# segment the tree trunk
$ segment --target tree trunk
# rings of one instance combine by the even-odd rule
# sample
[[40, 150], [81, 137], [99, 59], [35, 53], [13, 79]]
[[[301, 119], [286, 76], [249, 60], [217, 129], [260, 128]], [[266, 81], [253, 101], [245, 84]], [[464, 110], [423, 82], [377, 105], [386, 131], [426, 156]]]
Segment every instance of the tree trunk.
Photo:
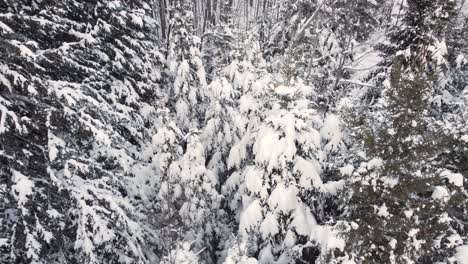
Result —
[[159, 13], [161, 30], [161, 36], [164, 41], [167, 37], [167, 29], [166, 18], [167, 20], [166, 12], [167, 8], [166, 4], [166, 0], [158, 0]]

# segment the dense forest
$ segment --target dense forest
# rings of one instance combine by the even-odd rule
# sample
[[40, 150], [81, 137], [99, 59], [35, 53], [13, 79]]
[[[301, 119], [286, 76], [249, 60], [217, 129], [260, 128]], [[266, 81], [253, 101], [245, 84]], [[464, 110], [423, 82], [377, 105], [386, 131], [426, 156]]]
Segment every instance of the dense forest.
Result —
[[462, 0], [0, 0], [0, 263], [37, 264], [294, 264], [312, 263], [325, 264], [468, 264], [468, 159], [468, 1]]

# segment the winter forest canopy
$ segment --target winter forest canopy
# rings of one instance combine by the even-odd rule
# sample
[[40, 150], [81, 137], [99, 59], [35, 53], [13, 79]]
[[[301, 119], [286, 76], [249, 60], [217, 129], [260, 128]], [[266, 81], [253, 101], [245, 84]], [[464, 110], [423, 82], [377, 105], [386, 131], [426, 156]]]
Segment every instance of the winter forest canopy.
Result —
[[0, 0], [0, 263], [93, 264], [283, 264], [296, 263], [341, 264], [468, 263], [468, 43], [468, 1], [462, 0]]

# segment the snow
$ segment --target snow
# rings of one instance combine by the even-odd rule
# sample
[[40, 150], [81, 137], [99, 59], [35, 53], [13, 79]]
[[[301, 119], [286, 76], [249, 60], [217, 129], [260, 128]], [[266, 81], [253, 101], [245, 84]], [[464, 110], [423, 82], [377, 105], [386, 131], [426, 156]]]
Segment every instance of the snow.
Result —
[[246, 152], [245, 154], [245, 149], [240, 145], [236, 145], [232, 147], [229, 153], [228, 159], [227, 163], [229, 168], [231, 168], [238, 167], [245, 158]]
[[448, 170], [444, 170], [440, 175], [443, 179], [444, 178], [448, 179], [448, 181], [458, 187], [463, 187], [463, 185], [464, 179], [462, 174], [458, 173], [454, 173]]
[[175, 95], [179, 95], [181, 93], [185, 93], [187, 88], [189, 75], [190, 73], [190, 66], [188, 61], [187, 60], [183, 60], [179, 65], [177, 70], [177, 74], [175, 79], [174, 82], [174, 91]]
[[207, 88], [215, 98], [224, 99], [231, 98], [233, 94], [233, 88], [229, 81], [225, 78], [223, 77], [219, 79], [216, 79], [210, 83]]
[[143, 19], [142, 17], [135, 14], [130, 14], [130, 17], [133, 24], [140, 27], [143, 27]]
[[263, 264], [264, 263], [275, 263], [275, 258], [273, 255], [272, 251], [271, 244], [267, 244], [260, 252], [258, 257], [259, 263]]
[[295, 246], [296, 244], [296, 236], [292, 230], [288, 230], [286, 233], [285, 237], [283, 241], [283, 243], [286, 248], [290, 248]]
[[229, 247], [226, 259], [224, 260], [223, 264], [258, 264], [258, 261], [254, 258], [247, 256], [246, 255], [247, 248], [245, 240], [244, 242], [243, 240], [240, 244], [236, 244], [233, 246]]
[[11, 28], [2, 22], [0, 20], [0, 30], [1, 28], [3, 32], [8, 33], [12, 33], [13, 31]]
[[271, 212], [270, 212], [266, 214], [265, 218], [261, 224], [260, 227], [260, 232], [264, 238], [271, 237], [272, 237], [278, 233], [279, 231], [279, 224], [277, 220], [276, 221], [276, 216]]
[[338, 181], [330, 181], [324, 184], [323, 185], [322, 187], [324, 191], [330, 194], [336, 195], [337, 193], [345, 187], [345, 180], [340, 180]]
[[259, 227], [258, 226], [263, 219], [262, 211], [262, 207], [259, 200], [254, 200], [248, 205], [246, 209], [242, 212], [240, 220], [239, 229], [241, 233], [242, 234], [246, 235], [247, 234], [245, 233], [253, 228]]
[[254, 112], [255, 111], [259, 108], [257, 100], [252, 96], [253, 95], [247, 94], [241, 97], [239, 101], [239, 109], [241, 113], [247, 113], [250, 111]]
[[318, 187], [322, 186], [322, 181], [320, 177], [319, 172], [316, 165], [312, 162], [304, 159], [300, 157], [298, 157], [294, 166], [294, 171], [295, 171], [299, 172], [301, 176], [299, 182], [300, 186], [304, 188], [309, 189], [313, 187]]
[[377, 215], [385, 218], [389, 216], [391, 214], [388, 211], [388, 209], [385, 203], [384, 203], [379, 207], [377, 209]]
[[69, 34], [74, 36], [78, 38], [83, 40], [83, 41], [91, 44], [94, 43], [98, 42], [91, 34], [87, 33], [85, 33], [79, 32], [73, 29], [70, 29], [68, 33]]
[[292, 160], [292, 159], [296, 152], [296, 148], [294, 140], [294, 126], [292, 117], [285, 117], [284, 120], [286, 120], [286, 124], [281, 122], [281, 125], [285, 125], [285, 132], [286, 136], [281, 138], [278, 132], [274, 129], [268, 126], [261, 128], [259, 132], [255, 143], [253, 149], [255, 155], [255, 159], [257, 163], [267, 163], [267, 169], [270, 170], [277, 167], [280, 159], [283, 157], [287, 160]]
[[347, 164], [347, 165], [339, 169], [340, 173], [344, 176], [351, 176], [354, 170], [354, 166], [350, 164]]
[[468, 264], [468, 245], [464, 245], [459, 247], [458, 247], [456, 252], [455, 257], [459, 264]]
[[23, 45], [19, 45], [20, 53], [21, 56], [26, 57], [34, 57], [34, 54], [27, 46]]
[[381, 177], [381, 180], [384, 185], [390, 188], [394, 188], [399, 182], [399, 178], [395, 177], [390, 177], [385, 176]]
[[434, 59], [437, 63], [439, 65], [444, 65], [446, 60], [447, 53], [448, 53], [446, 44], [444, 39], [440, 41], [436, 39], [435, 40], [433, 44], [434, 45], [429, 46], [428, 50], [431, 52], [432, 59]]
[[62, 216], [62, 214], [61, 214], [55, 209], [49, 209], [45, 212], [52, 218], [58, 218]]
[[282, 183], [279, 183], [275, 188], [268, 199], [268, 203], [270, 207], [280, 212], [287, 213], [297, 208], [299, 204], [297, 194], [298, 196], [298, 189], [294, 186], [286, 186]]
[[26, 256], [31, 259], [35, 260], [39, 259], [39, 254], [42, 246], [41, 245], [36, 238], [32, 234], [28, 232], [26, 235], [26, 243], [25, 241], [26, 249]]
[[5, 106], [1, 104], [1, 100], [0, 103], [0, 109], [1, 113], [0, 118], [0, 134], [2, 134], [6, 132], [7, 130], [6, 124], [8, 115], [13, 122], [17, 131], [21, 133], [22, 132], [22, 128], [18, 120], [18, 118], [14, 112], [9, 110]]
[[0, 74], [0, 83], [7, 87], [10, 92], [12, 92], [13, 87], [12, 86], [11, 82], [2, 74]]
[[413, 210], [406, 210], [405, 209], [404, 214], [407, 219], [410, 219], [413, 215], [414, 214]]
[[345, 241], [344, 240], [340, 235], [340, 231], [337, 230], [330, 226], [322, 226], [318, 225], [315, 229], [314, 227], [310, 235], [310, 236], [313, 241], [317, 241], [320, 244], [323, 251], [329, 251], [335, 249], [339, 249], [343, 251], [345, 245]]
[[453, 234], [448, 237], [447, 238], [448, 243], [446, 243], [447, 247], [451, 248], [456, 247], [462, 244], [463, 244], [463, 239], [459, 236], [461, 235], [454, 233], [456, 234]]
[[431, 197], [434, 199], [438, 200], [442, 200], [446, 201], [448, 200], [450, 196], [449, 192], [445, 187], [441, 186], [435, 186]]
[[397, 244], [397, 240], [393, 238], [392, 238], [389, 243], [390, 247], [394, 250], [395, 249]]
[[298, 91], [296, 87], [281, 85], [275, 88], [274, 89], [275, 93], [279, 95], [287, 96], [291, 96], [297, 93]]
[[463, 135], [462, 137], [461, 135], [461, 140], [468, 143], [468, 135]]
[[312, 214], [309, 207], [306, 205], [302, 203], [300, 203], [295, 210], [292, 215], [292, 220], [289, 227], [293, 227], [298, 234], [304, 236], [309, 236], [313, 231], [313, 230], [317, 225], [316, 219], [315, 218]]
[[12, 171], [12, 180], [14, 184], [13, 183], [12, 190], [12, 194], [15, 198], [16, 199], [19, 206], [24, 206], [25, 204], [28, 200], [28, 196], [30, 196], [33, 192], [34, 182], [29, 179], [28, 177], [17, 171], [13, 170]]
[[262, 171], [258, 170], [255, 166], [250, 166], [246, 168], [245, 175], [245, 183], [247, 190], [255, 194], [259, 194], [262, 189]]
[[66, 144], [65, 143], [64, 141], [56, 136], [51, 132], [49, 130], [48, 135], [48, 140], [49, 160], [51, 161], [53, 161], [57, 158], [59, 151], [57, 147], [64, 148]]
[[190, 249], [191, 245], [187, 242], [183, 242], [178, 247], [178, 248], [171, 250], [171, 254], [164, 259], [163, 258], [162, 264], [198, 264], [199, 260], [198, 255], [191, 250]]
[[408, 235], [409, 237], [413, 237], [416, 236], [416, 235], [419, 231], [419, 229], [413, 228], [409, 231]]
[[5, 238], [0, 238], [0, 247], [3, 247], [8, 246], [9, 242], [9, 240]]
[[329, 114], [326, 118], [324, 122], [323, 126], [320, 130], [320, 134], [322, 138], [328, 141], [324, 148], [325, 152], [332, 153], [338, 151], [342, 145], [342, 135], [340, 127], [341, 120], [340, 122], [339, 118], [334, 114]]
[[378, 169], [378, 168], [382, 167], [383, 163], [383, 160], [379, 158], [374, 158], [370, 160], [367, 164], [367, 168], [370, 170], [374, 169]]

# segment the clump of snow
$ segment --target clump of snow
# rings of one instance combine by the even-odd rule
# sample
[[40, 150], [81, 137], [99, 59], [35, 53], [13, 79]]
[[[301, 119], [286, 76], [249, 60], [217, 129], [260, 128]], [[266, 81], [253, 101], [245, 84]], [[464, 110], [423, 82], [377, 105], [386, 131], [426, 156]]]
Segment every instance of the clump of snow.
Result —
[[279, 224], [277, 220], [275, 215], [271, 212], [269, 212], [265, 217], [265, 218], [261, 224], [260, 227], [260, 232], [264, 238], [271, 236], [271, 237], [275, 235], [279, 232]]
[[394, 188], [399, 182], [399, 178], [395, 177], [390, 177], [385, 176], [381, 177], [381, 180], [384, 185], [390, 188]]
[[243, 160], [244, 160], [246, 155], [245, 148], [243, 148], [243, 146], [239, 144], [237, 144], [232, 147], [229, 153], [227, 164], [229, 168], [231, 168], [238, 167], [242, 161]]
[[413, 210], [405, 210], [404, 213], [406, 218], [409, 219], [413, 216], [414, 213]]
[[58, 218], [62, 216], [62, 214], [60, 214], [57, 210], [53, 209], [50, 209], [45, 212], [52, 218]]
[[419, 231], [419, 229], [416, 229], [414, 228], [410, 230], [408, 234], [409, 237], [413, 237], [416, 236], [416, 235]]
[[395, 249], [397, 244], [397, 240], [393, 238], [392, 238], [389, 243], [390, 247], [393, 249]]
[[139, 27], [143, 27], [143, 21], [142, 17], [135, 14], [130, 14], [130, 17], [133, 24]]
[[462, 135], [460, 139], [463, 141], [468, 143], [468, 135], [463, 135], [463, 137]]
[[20, 53], [21, 56], [26, 57], [34, 57], [34, 54], [27, 46], [23, 45], [19, 45]]
[[271, 244], [269, 244], [263, 248], [260, 252], [258, 257], [259, 261], [259, 263], [275, 263], [275, 258], [272, 252]]
[[[255, 143], [253, 148], [255, 155], [255, 160], [259, 163], [265, 163], [269, 166], [267, 168], [270, 170], [276, 167], [279, 161], [281, 155], [290, 161], [296, 152], [296, 149], [293, 136], [280, 137], [279, 133], [274, 129], [268, 126], [264, 126], [259, 132]], [[288, 119], [290, 120], [294, 118]]]
[[445, 187], [441, 186], [435, 186], [431, 197], [436, 200], [442, 200], [446, 201], [449, 197], [450, 196], [448, 191]]
[[376, 208], [377, 210], [377, 215], [383, 217], [387, 217], [391, 214], [388, 211], [388, 209], [385, 203], [383, 203], [381, 207]]
[[459, 234], [455, 234], [457, 233], [453, 234], [448, 237], [447, 236], [447, 241], [448, 241], [446, 245], [448, 246], [446, 247], [452, 248], [460, 245], [463, 244], [463, 241]]
[[223, 99], [232, 97], [233, 92], [233, 88], [231, 84], [226, 78], [223, 77], [218, 79], [213, 80], [207, 88], [215, 98]]
[[48, 143], [49, 157], [50, 161], [54, 161], [57, 157], [59, 152], [58, 147], [62, 147], [61, 148], [65, 147], [66, 144], [65, 143], [62, 139], [59, 138], [49, 131], [48, 136]]
[[448, 179], [448, 181], [458, 187], [463, 187], [463, 175], [459, 173], [454, 173], [448, 170], [444, 170], [440, 175], [443, 179], [444, 178]]
[[21, 206], [25, 204], [28, 200], [28, 196], [32, 194], [33, 192], [34, 182], [29, 179], [28, 177], [17, 171], [13, 170], [12, 171], [12, 180], [14, 184], [12, 187], [12, 195], [14, 196], [17, 201], [19, 206]]
[[337, 151], [341, 148], [343, 144], [342, 139], [342, 133], [340, 127], [341, 122], [338, 117], [334, 114], [329, 114], [326, 118], [324, 122], [323, 126], [320, 130], [320, 134], [322, 138], [328, 141], [324, 147], [325, 152], [330, 153], [336, 152]]
[[5, 238], [0, 238], [0, 247], [8, 246], [9, 242], [9, 240]]
[[306, 236], [310, 235], [313, 230], [314, 226], [315, 228], [317, 224], [315, 217], [312, 214], [309, 207], [306, 205], [302, 203], [300, 203], [298, 207], [297, 207], [292, 215], [292, 219], [293, 219], [290, 225], [292, 227], [294, 227], [296, 232], [300, 235]]
[[370, 170], [373, 169], [377, 169], [381, 167], [383, 164], [383, 160], [379, 158], [375, 158], [371, 159], [367, 164], [367, 168]]
[[345, 245], [345, 241], [340, 236], [340, 231], [337, 230], [330, 226], [323, 226], [317, 225], [312, 231], [310, 235], [311, 239], [312, 240], [318, 242], [321, 246], [322, 250], [325, 251], [336, 249], [341, 249], [339, 250], [343, 251]]
[[344, 180], [341, 180], [337, 181], [330, 181], [322, 185], [323, 190], [328, 193], [332, 194], [336, 194], [339, 190], [343, 189], [345, 185], [345, 181]]
[[2, 22], [0, 20], [0, 30], [1, 28], [3, 32], [8, 33], [12, 33], [13, 31], [11, 28]]
[[344, 176], [351, 176], [354, 170], [354, 166], [350, 164], [347, 164], [347, 165], [339, 169], [340, 173]]
[[282, 183], [279, 183], [273, 191], [268, 199], [268, 203], [271, 208], [275, 208], [276, 210], [281, 211], [286, 213], [293, 210], [297, 208], [298, 204], [298, 196], [297, 198], [298, 191], [295, 186], [286, 186]]
[[468, 245], [464, 245], [457, 248], [457, 252], [455, 256], [455, 257], [459, 264], [468, 264]]
[[316, 187], [320, 187], [322, 185], [322, 181], [320, 177], [318, 169], [316, 165], [316, 164], [311, 161], [306, 160], [300, 157], [298, 157], [296, 162], [294, 166], [294, 171], [298, 171], [299, 172], [301, 176], [299, 182], [300, 186], [306, 188]]
[[244, 211], [241, 216], [240, 220], [239, 229], [242, 234], [246, 234], [246, 232], [252, 229], [257, 227], [263, 219], [262, 210], [262, 208], [259, 200], [253, 200]]
[[248, 190], [253, 193], [260, 193], [260, 192], [262, 188], [262, 171], [258, 170], [255, 166], [250, 166], [246, 168], [245, 175], [245, 184]]

